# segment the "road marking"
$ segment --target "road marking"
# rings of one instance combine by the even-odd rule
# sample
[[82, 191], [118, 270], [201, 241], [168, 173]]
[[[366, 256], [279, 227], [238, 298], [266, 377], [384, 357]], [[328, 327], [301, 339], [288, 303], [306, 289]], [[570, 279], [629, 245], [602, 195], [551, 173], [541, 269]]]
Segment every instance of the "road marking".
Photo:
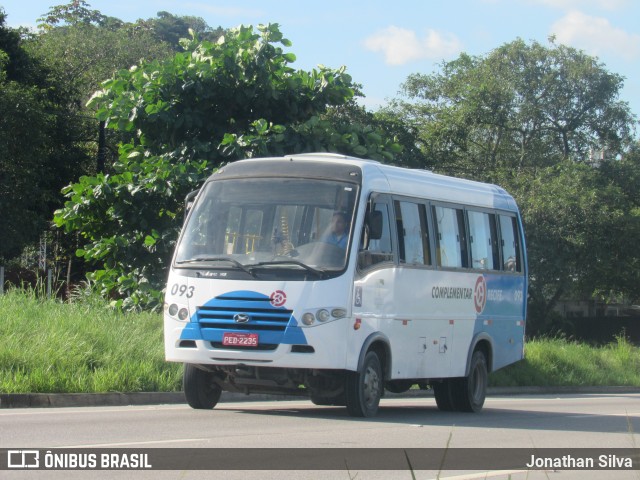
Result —
[[102, 444], [84, 444], [80, 445], [58, 446], [54, 448], [104, 448], [111, 447], [148, 445], [159, 444], [178, 443], [197, 442], [210, 441], [210, 438], [194, 438], [192, 439], [177, 439], [163, 440], [151, 441], [129, 442], [108, 443]]
[[509, 402], [523, 402], [535, 400], [548, 402], [549, 401], [565, 400], [578, 401], [585, 401], [602, 400], [602, 399], [615, 397], [624, 399], [629, 397], [634, 398], [640, 396], [638, 393], [627, 393], [623, 394], [543, 394], [538, 395], [532, 394], [510, 396], [487, 396], [486, 401], [498, 402], [502, 401]]
[[601, 414], [589, 413], [569, 415], [564, 415], [568, 418], [597, 417], [611, 417], [615, 416], [622, 417], [631, 417], [640, 416], [640, 412], [632, 412], [628, 413], [619, 413]]

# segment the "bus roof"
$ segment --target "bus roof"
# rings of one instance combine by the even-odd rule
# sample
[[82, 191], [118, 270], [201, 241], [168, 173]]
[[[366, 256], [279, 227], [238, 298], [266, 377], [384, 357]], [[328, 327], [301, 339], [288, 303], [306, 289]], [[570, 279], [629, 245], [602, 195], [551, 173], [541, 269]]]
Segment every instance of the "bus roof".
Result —
[[513, 198], [501, 187], [491, 184], [437, 174], [427, 170], [413, 169], [388, 165], [374, 160], [364, 159], [331, 153], [307, 153], [278, 157], [270, 157], [241, 160], [228, 165], [220, 170], [227, 169], [232, 165], [239, 167], [247, 166], [251, 163], [269, 161], [273, 166], [273, 162], [311, 162], [317, 167], [319, 163], [324, 163], [331, 171], [331, 166], [339, 168], [349, 166], [358, 167], [362, 172], [362, 184], [365, 195], [372, 191], [412, 197], [425, 198], [436, 201], [447, 202], [513, 211], [517, 211], [517, 207]]

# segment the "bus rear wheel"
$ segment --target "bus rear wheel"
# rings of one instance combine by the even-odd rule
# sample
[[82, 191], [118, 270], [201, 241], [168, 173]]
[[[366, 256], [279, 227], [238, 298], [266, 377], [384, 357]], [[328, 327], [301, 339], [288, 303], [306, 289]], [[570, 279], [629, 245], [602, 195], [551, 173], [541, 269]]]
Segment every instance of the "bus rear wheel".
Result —
[[213, 373], [205, 371], [191, 364], [185, 364], [183, 376], [183, 388], [187, 402], [193, 409], [213, 409], [218, 402], [220, 398], [222, 390], [220, 386], [215, 383]]
[[469, 375], [467, 377], [455, 379], [455, 385], [453, 391], [453, 398], [456, 410], [467, 412], [480, 412], [485, 401], [488, 382], [488, 374], [487, 361], [484, 353], [477, 349], [472, 356]]
[[377, 413], [384, 386], [384, 382], [380, 360], [376, 352], [370, 351], [365, 356], [361, 371], [355, 372], [348, 372], [346, 379], [345, 392], [346, 407], [349, 414], [356, 417], [373, 417]]
[[446, 378], [441, 381], [432, 383], [434, 384], [432, 385], [437, 406], [440, 411], [454, 411], [455, 407], [453, 395], [453, 382], [457, 379]]

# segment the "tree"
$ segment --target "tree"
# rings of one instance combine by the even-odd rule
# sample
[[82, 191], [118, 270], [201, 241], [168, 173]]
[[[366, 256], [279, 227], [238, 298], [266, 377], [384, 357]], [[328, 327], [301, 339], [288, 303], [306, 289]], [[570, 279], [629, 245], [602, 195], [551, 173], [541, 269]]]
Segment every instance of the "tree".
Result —
[[[113, 76], [118, 70], [136, 65], [142, 59], [168, 58], [174, 53], [171, 45], [160, 40], [153, 30], [104, 15], [82, 0], [75, 0], [67, 4], [52, 7], [40, 18], [38, 33], [28, 33], [4, 27], [5, 15], [0, 11], [0, 87], [0, 201], [6, 235], [0, 245], [0, 258], [10, 259], [18, 255], [24, 247], [34, 242], [48, 228], [54, 210], [62, 206], [64, 199], [59, 190], [83, 175], [109, 170], [111, 164], [117, 157], [120, 133], [115, 131], [108, 137], [86, 102], [104, 80]], [[61, 240], [73, 245], [75, 238]], [[205, 23], [197, 28], [209, 31]]]
[[251, 26], [232, 29], [215, 43], [194, 38], [183, 42], [185, 51], [166, 61], [142, 62], [140, 66], [118, 72], [91, 100], [100, 120], [127, 136], [111, 174], [86, 177], [64, 189], [69, 201], [55, 215], [56, 224], [70, 231], [79, 231], [88, 243], [77, 252], [97, 268], [91, 276], [105, 295], [113, 295], [122, 306], [131, 307], [160, 305], [167, 265], [177, 237], [182, 216], [182, 199], [221, 164], [238, 158], [322, 150], [336, 151], [375, 158], [392, 158], [399, 147], [366, 125], [351, 124], [338, 131], [325, 115], [327, 108], [345, 105], [354, 95], [351, 78], [342, 68], [335, 70], [324, 67], [308, 72], [295, 70], [289, 66], [296, 56], [281, 49], [291, 45], [275, 25], [259, 26], [256, 33]]
[[[328, 109], [325, 116], [333, 127], [340, 131], [346, 131], [354, 125], [358, 127], [366, 124], [372, 133], [372, 142], [380, 141], [384, 138], [393, 139], [397, 145], [396, 150], [400, 147], [403, 154], [385, 158], [385, 162], [408, 168], [424, 168], [426, 161], [417, 141], [418, 133], [415, 127], [403, 118], [385, 109], [374, 112], [369, 111], [354, 99], [345, 104]], [[355, 86], [356, 95], [359, 95], [359, 86]]]
[[60, 120], [62, 111], [54, 90], [47, 82], [47, 69], [26, 51], [18, 31], [5, 27], [5, 13], [0, 10], [0, 112], [0, 209], [2, 213], [3, 237], [0, 243], [0, 259], [8, 260], [18, 255], [26, 245], [37, 240], [41, 232], [46, 229], [54, 209], [58, 207], [60, 189], [71, 178], [60, 173], [60, 166], [56, 161], [56, 139], [63, 126]]
[[191, 16], [177, 16], [165, 11], [160, 11], [155, 18], [150, 18], [146, 20], [137, 20], [136, 27], [146, 28], [154, 34], [158, 40], [169, 45], [176, 51], [181, 51], [180, 40], [190, 36], [190, 31], [202, 40], [215, 41], [224, 34], [223, 28], [219, 27], [215, 29], [211, 28], [202, 18]]
[[[96, 10], [91, 10], [89, 4], [81, 0], [75, 0], [68, 4], [51, 7], [48, 13], [40, 18], [40, 33], [28, 43], [29, 52], [46, 66], [49, 73], [49, 82], [56, 85], [60, 97], [65, 99], [68, 130], [73, 132], [69, 140], [84, 151], [85, 159], [91, 158], [96, 159], [93, 168], [76, 169], [77, 175], [104, 170], [108, 165], [104, 128], [95, 118], [92, 111], [86, 108], [86, 103], [104, 80], [113, 76], [119, 69], [131, 67], [143, 59], [150, 60], [169, 57], [173, 52], [169, 44], [158, 40], [154, 33], [112, 17], [108, 17]], [[117, 156], [117, 146], [112, 142], [112, 159]], [[61, 146], [67, 146], [70, 142], [60, 142]], [[69, 159], [67, 151], [60, 153]]]
[[612, 157], [625, 148], [631, 138], [634, 119], [627, 104], [617, 99], [623, 84], [622, 76], [608, 72], [597, 60], [576, 49], [551, 43], [548, 48], [536, 42], [528, 44], [520, 39], [502, 46], [482, 57], [472, 57], [463, 53], [457, 60], [442, 64], [441, 72], [431, 75], [413, 74], [403, 86], [404, 95], [411, 101], [398, 100], [393, 104], [394, 110], [420, 128], [419, 140], [426, 157], [440, 170], [491, 180], [501, 179], [558, 163], [566, 159], [581, 162], [589, 162], [594, 152], [603, 152]]
[[479, 57], [463, 54], [456, 60], [443, 64], [440, 72], [432, 75], [412, 74], [402, 88], [405, 96], [393, 102], [386, 114], [396, 115], [415, 128], [426, 166], [443, 172], [501, 184], [515, 195], [522, 210], [528, 242], [530, 273], [530, 318], [540, 324], [546, 319], [558, 300], [569, 295], [580, 298], [613, 293], [637, 296], [637, 270], [638, 254], [628, 240], [638, 236], [637, 203], [632, 200], [631, 188], [613, 173], [631, 169], [630, 163], [618, 161], [627, 152], [632, 141], [636, 120], [626, 103], [618, 100], [623, 77], [609, 72], [597, 60], [580, 51], [551, 42], [548, 46], [516, 40]]
[[[110, 22], [110, 18], [104, 15], [97, 10], [91, 10], [89, 4], [83, 0], [73, 0], [69, 3], [51, 7], [48, 13], [44, 15], [40, 18], [40, 28], [46, 31], [51, 30], [57, 26], [62, 25], [69, 25], [73, 26], [84, 25], [97, 25], [102, 26]], [[118, 19], [117, 23], [122, 23]]]
[[556, 165], [539, 169], [536, 176], [522, 175], [511, 183], [512, 193], [518, 198], [525, 226], [531, 279], [529, 293], [530, 312], [533, 323], [528, 333], [544, 331], [554, 326], [548, 322], [553, 319], [552, 311], [558, 300], [565, 298], [590, 298], [596, 295], [604, 300], [622, 294], [633, 300], [640, 297], [638, 265], [639, 259], [635, 240], [640, 234], [640, 217], [638, 207], [619, 186], [593, 167], [567, 160]]
[[606, 297], [621, 294], [625, 296], [627, 300], [634, 304], [638, 304], [640, 300], [640, 256], [637, 251], [637, 240], [640, 236], [640, 191], [638, 187], [640, 183], [640, 142], [636, 141], [622, 157], [604, 162], [599, 166], [599, 171], [608, 184], [620, 192], [619, 200], [625, 204], [625, 216], [621, 218], [616, 218], [618, 229], [608, 232], [608, 238], [616, 240], [614, 245], [610, 246], [612, 253], [616, 255], [616, 260], [609, 267], [617, 272], [612, 278], [618, 281], [610, 283], [610, 290], [600, 290], [600, 294]]

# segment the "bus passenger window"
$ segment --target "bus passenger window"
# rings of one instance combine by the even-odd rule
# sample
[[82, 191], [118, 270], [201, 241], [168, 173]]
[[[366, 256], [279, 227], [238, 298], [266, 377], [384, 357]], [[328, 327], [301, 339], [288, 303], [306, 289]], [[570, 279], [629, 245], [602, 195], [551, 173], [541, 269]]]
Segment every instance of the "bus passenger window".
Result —
[[486, 270], [500, 270], [496, 239], [497, 235], [494, 215], [486, 213], [474, 211], [467, 211], [469, 226], [469, 235], [471, 251], [472, 264], [472, 268]]
[[382, 236], [378, 239], [370, 239], [367, 246], [359, 252], [358, 259], [358, 268], [365, 269], [381, 263], [394, 261], [391, 238], [389, 218], [390, 218], [387, 204], [383, 203], [379, 203], [374, 205], [374, 210], [379, 211], [382, 215]]
[[499, 215], [501, 238], [503, 265], [503, 270], [509, 272], [520, 272], [522, 271], [519, 252], [518, 233], [516, 218], [504, 215]]
[[462, 209], [434, 206], [433, 209], [433, 215], [436, 232], [436, 257], [437, 265], [441, 267], [466, 268], [468, 263], [467, 258], [466, 238], [464, 224], [464, 217]]
[[411, 202], [395, 201], [395, 208], [396, 220], [398, 228], [400, 262], [409, 264], [418, 265], [430, 264], [429, 251], [426, 223], [426, 218], [424, 206]]

